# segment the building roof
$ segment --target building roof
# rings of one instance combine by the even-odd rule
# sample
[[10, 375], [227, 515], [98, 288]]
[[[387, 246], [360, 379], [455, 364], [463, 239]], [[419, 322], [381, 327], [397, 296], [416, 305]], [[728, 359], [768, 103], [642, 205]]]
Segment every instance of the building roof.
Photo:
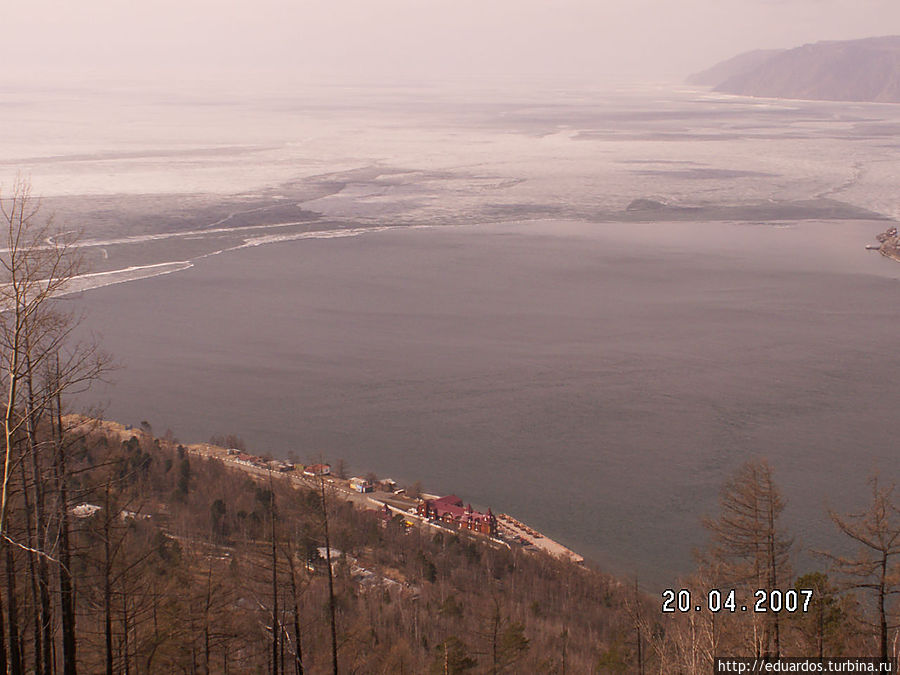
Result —
[[462, 500], [455, 495], [450, 495], [434, 500], [429, 500], [425, 503], [438, 514], [442, 519], [445, 515], [449, 515], [455, 519], [466, 521], [481, 521], [493, 519], [493, 515], [489, 508], [488, 513], [483, 513], [473, 510], [470, 504], [464, 506]]
[[330, 464], [313, 464], [305, 467], [304, 473], [310, 472], [315, 473], [325, 473], [330, 471]]
[[432, 506], [436, 507], [451, 506], [457, 506], [461, 507], [463, 503], [461, 499], [455, 495], [448, 495], [431, 501]]

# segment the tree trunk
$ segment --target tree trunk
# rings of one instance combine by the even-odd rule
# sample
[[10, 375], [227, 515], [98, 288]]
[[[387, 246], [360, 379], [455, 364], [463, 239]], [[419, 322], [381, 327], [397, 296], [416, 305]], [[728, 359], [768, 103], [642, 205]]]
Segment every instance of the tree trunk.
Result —
[[888, 556], [884, 553], [881, 558], [880, 571], [879, 596], [878, 602], [880, 629], [880, 658], [885, 661], [888, 657], [888, 627], [886, 613], [886, 584]]
[[4, 625], [4, 616], [2, 598], [2, 593], [0, 593], [0, 673], [7, 673], [8, 664], [6, 642], [6, 633]]
[[[38, 551], [47, 552], [47, 533], [45, 507], [44, 479], [36, 434], [37, 425], [41, 416], [37, 409], [34, 389], [33, 364], [31, 357], [31, 341], [27, 330], [25, 336], [26, 394], [25, 429], [28, 453], [31, 459], [34, 496], [34, 517], [35, 547]], [[53, 636], [49, 573], [47, 561], [44, 556], [32, 554], [32, 565], [37, 564], [38, 587], [40, 598], [39, 622], [42, 633], [41, 639], [43, 650], [41, 659], [35, 654], [36, 665], [42, 661], [43, 668], [38, 667], [36, 672], [50, 675], [53, 669], [52, 650]], [[25, 484], [23, 462], [23, 491], [27, 495]], [[35, 641], [37, 647], [38, 642], [37, 637]]]
[[[768, 490], [770, 497], [767, 502], [768, 506], [767, 515], [767, 554], [769, 565], [769, 589], [770, 595], [773, 590], [777, 589], [778, 579], [777, 569], [776, 538], [776, 522], [775, 505], [774, 501], [771, 497], [771, 481], [769, 481]], [[780, 657], [780, 612], [773, 612], [774, 646], [774, 656], [776, 659]]]
[[[66, 450], [63, 434], [60, 388], [56, 385], [56, 432], [55, 475], [59, 504], [60, 533], [59, 548], [59, 564], [58, 568], [60, 592], [62, 643], [63, 657], [63, 675], [77, 675], [76, 656], [76, 642], [74, 600], [74, 586], [71, 573], [70, 530], [69, 525]], [[57, 355], [56, 368], [56, 377], [59, 378], [59, 364]]]
[[329, 587], [329, 606], [332, 656], [333, 675], [338, 675], [337, 643], [336, 638], [336, 612], [330, 544], [325, 488], [325, 481], [324, 476], [320, 476], [321, 503], [326, 553], [326, 559]]
[[272, 579], [272, 671], [273, 675], [278, 675], [279, 667], [279, 642], [280, 632], [278, 610], [278, 588], [277, 565], [277, 551], [275, 521], [275, 498], [274, 487], [270, 471], [269, 478], [270, 494], [271, 551]]
[[130, 675], [129, 641], [129, 622], [128, 615], [127, 594], [123, 589], [122, 596], [122, 615], [123, 637], [123, 645], [122, 650], [124, 667], [123, 669], [124, 675]]
[[817, 609], [817, 654], [820, 659], [824, 657], [824, 601], [819, 601]]
[[113, 650], [112, 627], [112, 603], [111, 570], [110, 516], [109, 512], [110, 504], [110, 488], [107, 482], [105, 491], [104, 520], [104, 600], [105, 624], [106, 670], [106, 675], [113, 675]]
[[19, 377], [19, 342], [21, 331], [20, 319], [18, 315], [20, 309], [18, 305], [18, 297], [16, 297], [17, 304], [13, 342], [10, 355], [11, 361], [8, 372], [9, 383], [8, 385], [6, 407], [4, 417], [4, 461], [2, 487], [0, 491], [0, 534], [7, 535], [7, 523], [6, 523], [8, 503], [11, 459], [13, 450], [14, 416], [17, 397], [17, 388]]
[[31, 505], [28, 494], [25, 464], [23, 460], [20, 465], [23, 494], [24, 509], [26, 522], [26, 544], [31, 551], [27, 551], [28, 571], [32, 604], [34, 608], [33, 616], [34, 666], [34, 672], [40, 674], [44, 673], [42, 658], [44, 652], [42, 646], [42, 617], [38, 609], [40, 607], [37, 576], [37, 566], [36, 555], [33, 551], [35, 548], [33, 524]]
[[299, 616], [299, 607], [294, 562], [292, 553], [288, 555], [293, 606], [293, 626], [295, 645], [295, 675], [303, 675], [301, 634]]
[[19, 628], [15, 576], [15, 558], [12, 545], [3, 540], [2, 544], [5, 548], [7, 585], [6, 583], [8, 615], [8, 637], [9, 671], [11, 675], [22, 675], [23, 669]]
[[210, 675], [210, 643], [209, 620], [209, 616], [211, 604], [211, 587], [212, 565], [211, 561], [208, 568], [207, 589], [204, 611], [204, 669], [205, 675]]
[[491, 620], [491, 654], [492, 658], [491, 671], [491, 675], [496, 675], [498, 672], [498, 645], [499, 631], [501, 619], [500, 614], [499, 603], [495, 596], [494, 600], [495, 606], [495, 610]]

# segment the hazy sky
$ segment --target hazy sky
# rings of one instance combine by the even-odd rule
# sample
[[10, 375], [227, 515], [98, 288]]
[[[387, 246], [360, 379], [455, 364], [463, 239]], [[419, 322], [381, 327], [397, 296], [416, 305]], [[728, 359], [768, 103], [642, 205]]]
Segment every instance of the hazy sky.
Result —
[[49, 80], [135, 75], [182, 79], [239, 74], [271, 81], [281, 79], [350, 82], [427, 80], [435, 78], [550, 76], [584, 79], [677, 79], [738, 52], [755, 48], [788, 47], [824, 39], [843, 39], [900, 33], [900, 3], [895, 0], [495, 0], [115, 0], [29, 0], [25, 2], [2, 0], [3, 34], [0, 51], [4, 75]]

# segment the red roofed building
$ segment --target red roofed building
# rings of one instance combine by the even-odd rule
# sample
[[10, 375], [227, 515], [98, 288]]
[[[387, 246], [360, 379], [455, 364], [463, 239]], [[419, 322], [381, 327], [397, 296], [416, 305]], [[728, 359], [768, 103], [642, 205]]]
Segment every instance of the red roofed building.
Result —
[[331, 467], [330, 464], [314, 464], [305, 467], [303, 474], [307, 476], [320, 476], [329, 475], [331, 471]]
[[486, 514], [473, 510], [470, 504], [464, 506], [462, 500], [453, 494], [432, 500], [423, 500], [417, 507], [417, 513], [422, 517], [432, 520], [439, 520], [444, 523], [455, 526], [459, 529], [464, 529], [491, 536], [496, 535], [496, 519], [489, 508]]

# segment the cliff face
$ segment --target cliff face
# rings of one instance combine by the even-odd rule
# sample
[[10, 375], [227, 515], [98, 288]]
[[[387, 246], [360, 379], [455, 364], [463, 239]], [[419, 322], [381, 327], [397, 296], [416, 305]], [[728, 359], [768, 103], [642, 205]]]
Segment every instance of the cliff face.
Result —
[[691, 77], [689, 83], [710, 85], [720, 92], [762, 97], [844, 101], [900, 102], [900, 37], [892, 36], [848, 41], [819, 42], [784, 51], [764, 52], [748, 52]]

